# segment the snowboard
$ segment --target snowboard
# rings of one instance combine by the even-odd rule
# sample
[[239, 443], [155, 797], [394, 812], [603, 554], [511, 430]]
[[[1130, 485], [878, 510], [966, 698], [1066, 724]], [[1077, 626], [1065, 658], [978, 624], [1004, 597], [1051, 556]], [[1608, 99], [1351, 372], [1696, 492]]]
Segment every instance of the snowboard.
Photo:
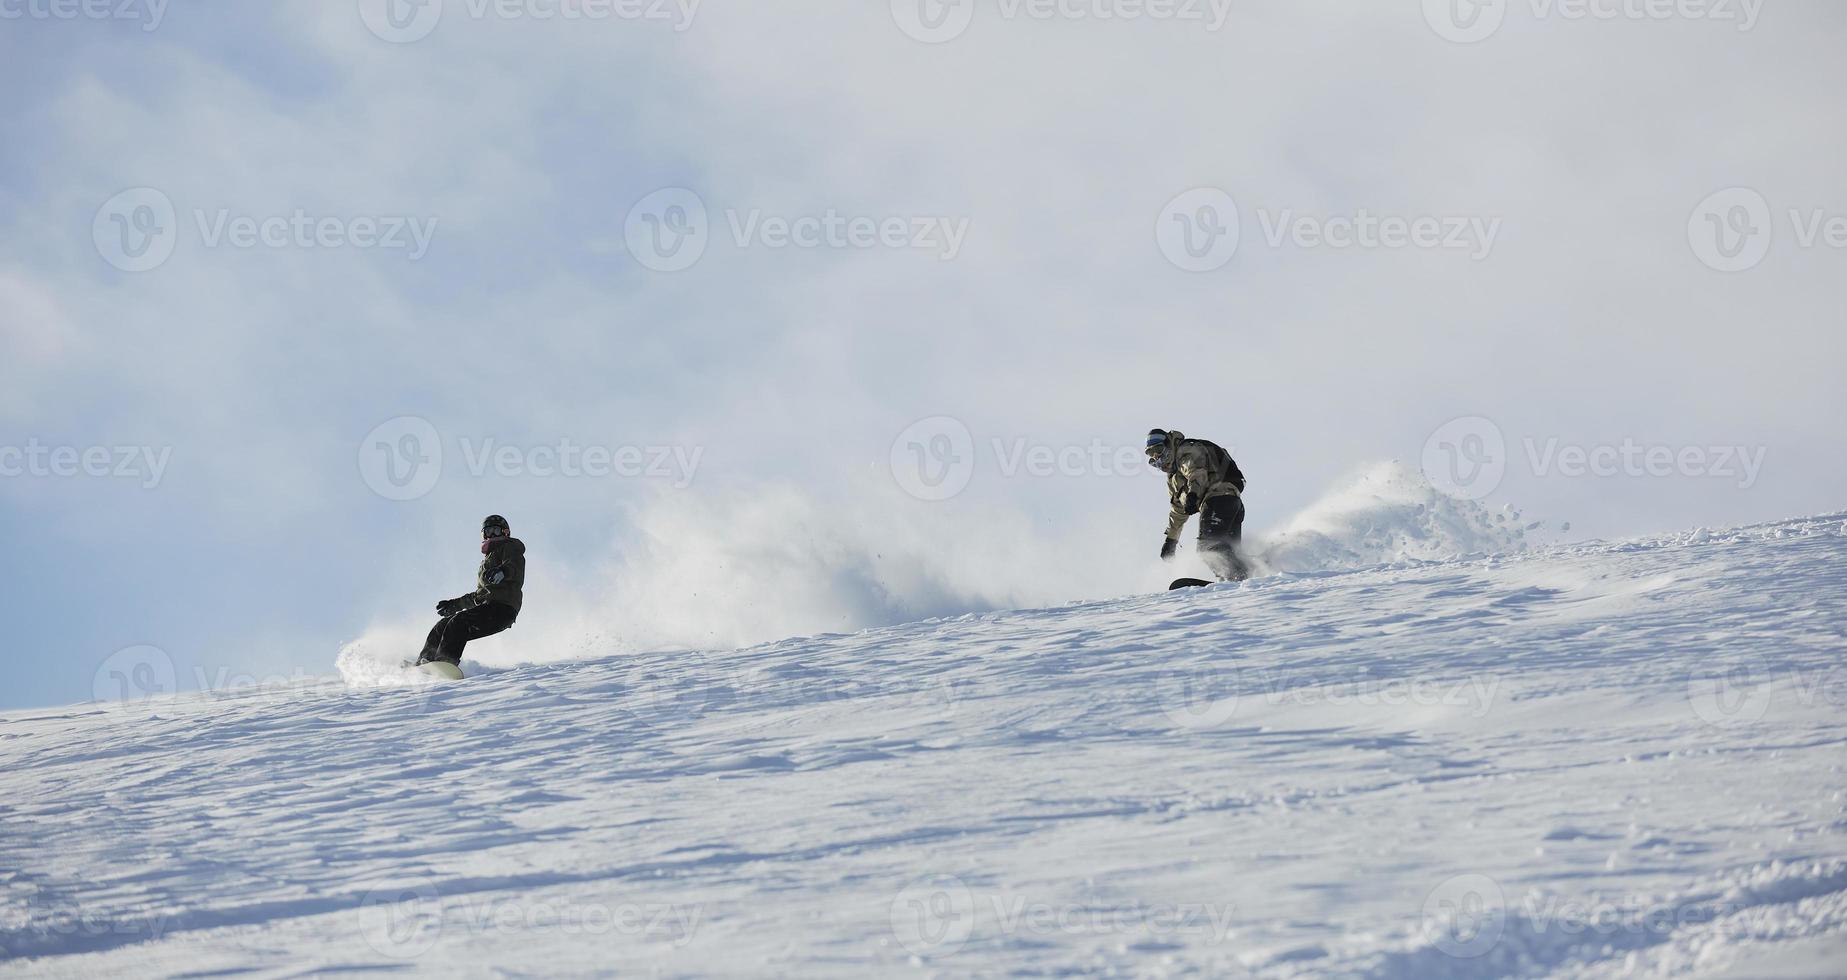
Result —
[[1174, 581], [1170, 586], [1170, 591], [1211, 586], [1215, 583], [1204, 580], [1189, 578], [1182, 578]]
[[426, 675], [446, 680], [462, 680], [465, 676], [458, 666], [444, 661], [433, 661], [419, 665], [417, 669]]

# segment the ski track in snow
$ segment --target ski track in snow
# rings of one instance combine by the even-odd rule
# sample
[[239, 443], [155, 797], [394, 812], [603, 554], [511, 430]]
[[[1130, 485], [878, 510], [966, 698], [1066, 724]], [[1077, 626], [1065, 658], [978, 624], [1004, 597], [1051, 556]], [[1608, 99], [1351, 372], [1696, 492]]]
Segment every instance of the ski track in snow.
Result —
[[1242, 584], [791, 640], [725, 653], [669, 653], [481, 672], [461, 683], [236, 692], [0, 715], [0, 975], [603, 974], [721, 975], [1632, 976], [1831, 976], [1847, 970], [1847, 680], [1842, 673], [1847, 516], [1513, 554], [1272, 576]]

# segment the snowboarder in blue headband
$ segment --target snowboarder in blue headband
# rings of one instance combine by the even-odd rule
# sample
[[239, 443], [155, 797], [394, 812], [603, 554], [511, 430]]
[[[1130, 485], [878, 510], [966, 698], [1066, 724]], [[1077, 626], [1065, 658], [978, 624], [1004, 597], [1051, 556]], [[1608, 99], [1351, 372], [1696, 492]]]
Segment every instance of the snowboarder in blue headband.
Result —
[[1245, 511], [1242, 496], [1247, 481], [1228, 451], [1206, 440], [1185, 438], [1182, 432], [1157, 428], [1150, 431], [1145, 449], [1150, 465], [1166, 474], [1170, 498], [1170, 515], [1160, 557], [1170, 562], [1175, 556], [1181, 534], [1192, 515], [1201, 517], [1197, 546], [1206, 565], [1221, 581], [1241, 581], [1248, 577], [1249, 569], [1239, 552]]

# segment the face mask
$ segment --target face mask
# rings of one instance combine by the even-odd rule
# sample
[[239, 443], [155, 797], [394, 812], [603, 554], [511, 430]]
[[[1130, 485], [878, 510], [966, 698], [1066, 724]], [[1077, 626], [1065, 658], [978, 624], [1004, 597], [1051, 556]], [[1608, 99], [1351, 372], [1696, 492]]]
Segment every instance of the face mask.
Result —
[[1168, 457], [1167, 439], [1163, 437], [1151, 437], [1146, 448], [1149, 465], [1157, 469], [1165, 470]]

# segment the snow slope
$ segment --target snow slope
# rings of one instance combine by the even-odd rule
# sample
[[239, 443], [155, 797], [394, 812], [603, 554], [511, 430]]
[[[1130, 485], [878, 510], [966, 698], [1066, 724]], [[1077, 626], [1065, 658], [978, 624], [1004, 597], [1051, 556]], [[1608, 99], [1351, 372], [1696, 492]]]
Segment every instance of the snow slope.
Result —
[[[0, 975], [423, 973], [450, 975], [1130, 975], [1431, 977], [1497, 975], [1837, 976], [1847, 971], [1847, 678], [1842, 672], [1847, 515], [1723, 531], [1336, 571], [1284, 572], [1237, 586], [960, 618], [770, 644], [723, 654], [667, 653], [490, 671], [452, 685], [249, 690], [0, 717]], [[1340, 553], [1354, 537], [1331, 519], [1297, 529], [1292, 547]]]

